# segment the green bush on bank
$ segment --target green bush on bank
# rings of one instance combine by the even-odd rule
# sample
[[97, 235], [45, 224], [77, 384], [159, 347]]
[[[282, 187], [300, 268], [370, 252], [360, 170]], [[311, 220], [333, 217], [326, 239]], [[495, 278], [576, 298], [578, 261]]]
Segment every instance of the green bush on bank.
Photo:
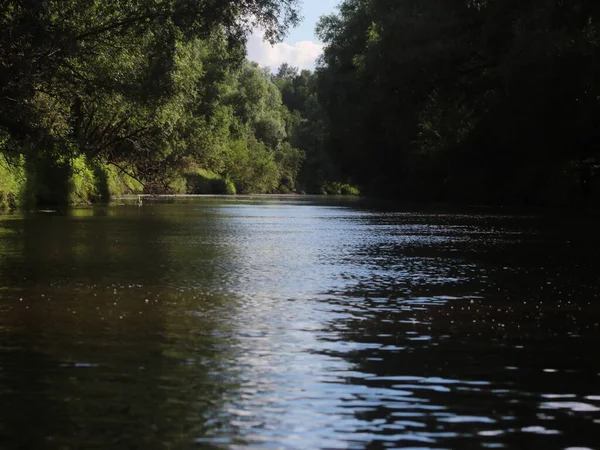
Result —
[[97, 177], [102, 175], [102, 169], [89, 163], [85, 157], [81, 156], [71, 160], [71, 168], [69, 192], [69, 204], [82, 204], [95, 203], [103, 200], [107, 200], [108, 195], [106, 183], [102, 183]]
[[359, 196], [361, 191], [358, 188], [347, 183], [335, 182], [326, 182], [322, 188], [321, 195], [340, 195]]
[[280, 175], [279, 170], [272, 154], [263, 143], [250, 136], [246, 139], [237, 140], [231, 143], [229, 150], [229, 160], [227, 166], [227, 176], [235, 188], [235, 192], [243, 194], [263, 194], [276, 192], [279, 185]]
[[235, 195], [237, 194], [237, 190], [235, 185], [228, 175], [226, 176], [224, 180], [225, 184], [225, 194], [228, 195]]
[[144, 185], [117, 168], [97, 161], [89, 161], [84, 155], [76, 158], [57, 161], [50, 158], [39, 158], [27, 161], [22, 157], [16, 161], [8, 161], [0, 156], [0, 208], [6, 208], [48, 206], [71, 204], [87, 204], [110, 201], [111, 197], [142, 193]]
[[0, 209], [14, 209], [21, 205], [24, 199], [26, 179], [25, 178], [24, 163], [22, 157], [15, 161], [9, 161], [4, 157], [0, 156]]
[[219, 175], [209, 170], [203, 169], [195, 169], [185, 173], [184, 176], [186, 183], [186, 194], [227, 194], [227, 180], [223, 178]]
[[[90, 161], [83, 155], [69, 160], [55, 161], [49, 157], [26, 161], [22, 156], [15, 161], [9, 161], [4, 157], [0, 157], [0, 209], [10, 209], [22, 206], [30, 207], [72, 204], [87, 204], [110, 201], [111, 197], [140, 194], [144, 193], [144, 185], [117, 167], [96, 161]], [[203, 168], [189, 168], [181, 175], [175, 176], [169, 184], [169, 194], [200, 194], [233, 195], [237, 193], [292, 192], [285, 182], [284, 176], [278, 188], [279, 172], [275, 163], [267, 151], [257, 153], [262, 158], [250, 157], [244, 145], [240, 145], [237, 152], [242, 154], [247, 165], [232, 168], [231, 174], [222, 175]], [[350, 184], [338, 182], [327, 182], [322, 189], [323, 195], [360, 195], [360, 191]], [[252, 142], [260, 150], [264, 150], [260, 143]], [[293, 181], [288, 184], [293, 187]]]
[[119, 197], [125, 195], [129, 195], [142, 194], [144, 187], [141, 183], [114, 166], [95, 161], [90, 161], [83, 156], [79, 156], [71, 161], [71, 167], [69, 201], [70, 204], [86, 204], [102, 202], [109, 202], [111, 197]]
[[[58, 170], [53, 173], [52, 184], [48, 185], [39, 182], [40, 174], [32, 172], [31, 176], [38, 178], [37, 204], [44, 204], [65, 203], [60, 201], [44, 201], [44, 196], [39, 194], [49, 192], [56, 194], [56, 186], [63, 183], [55, 178], [68, 176], [66, 202], [68, 204], [89, 204], [110, 201], [110, 197], [117, 197], [125, 195], [139, 194], [143, 192], [144, 187], [141, 183], [114, 166], [96, 161], [90, 161], [84, 156], [80, 156], [71, 160], [66, 164], [68, 170], [59, 165]], [[43, 171], [47, 173], [47, 166], [45, 166]]]
[[103, 165], [101, 170], [105, 171], [109, 197], [119, 197], [125, 195], [135, 195], [143, 193], [144, 187], [139, 181], [124, 173], [123, 171], [112, 165]]

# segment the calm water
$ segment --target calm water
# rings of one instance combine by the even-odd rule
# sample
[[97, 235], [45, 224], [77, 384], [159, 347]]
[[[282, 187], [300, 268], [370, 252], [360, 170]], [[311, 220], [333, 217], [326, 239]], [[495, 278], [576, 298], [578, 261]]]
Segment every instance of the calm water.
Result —
[[600, 274], [598, 221], [568, 218], [408, 213], [378, 210], [351, 200], [265, 199], [200, 199], [73, 211], [65, 216], [48, 213], [0, 217], [0, 448], [13, 449], [87, 449], [288, 448], [292, 449], [467, 448], [600, 448]]

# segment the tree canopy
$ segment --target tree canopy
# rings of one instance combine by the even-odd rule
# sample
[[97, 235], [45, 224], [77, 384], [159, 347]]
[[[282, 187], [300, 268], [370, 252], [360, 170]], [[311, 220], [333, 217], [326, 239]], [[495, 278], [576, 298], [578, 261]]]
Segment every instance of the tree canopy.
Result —
[[460, 199], [490, 202], [539, 202], [568, 201], [578, 196], [580, 187], [592, 184], [591, 175], [598, 163], [599, 113], [598, 25], [600, 4], [589, 0], [466, 1], [404, 0], [344, 0], [336, 14], [322, 18], [317, 29], [326, 46], [319, 73], [319, 95], [329, 120], [329, 146], [340, 167], [374, 192], [386, 192], [405, 199], [453, 200]]
[[27, 191], [40, 202], [53, 201], [40, 186], [53, 185], [62, 195], [71, 188], [55, 177], [111, 178], [118, 173], [146, 192], [268, 193], [273, 192], [356, 193], [356, 185], [368, 193], [404, 200], [495, 203], [560, 204], [588, 201], [600, 197], [600, 105], [599, 36], [600, 3], [590, 0], [369, 0], [342, 0], [337, 13], [321, 18], [316, 30], [326, 46], [315, 73], [283, 64], [274, 74], [244, 59], [247, 33], [259, 25], [272, 43], [280, 39], [299, 19], [297, 0], [129, 0], [7, 1], [0, 4], [0, 153], [5, 164], [19, 166], [28, 181]]
[[[299, 18], [296, 0], [184, 0], [162, 1], [153, 0], [119, 1], [6, 1], [0, 7], [0, 99], [0, 150], [8, 159], [25, 157], [31, 170], [49, 165], [70, 166], [73, 158], [82, 157], [112, 165], [146, 184], [148, 190], [168, 191], [174, 174], [188, 168], [204, 168], [234, 179], [243, 176], [232, 161], [231, 152], [252, 149], [265, 154], [274, 180], [266, 184], [238, 180], [241, 190], [272, 191], [279, 186], [279, 173], [288, 170], [275, 162], [277, 152], [293, 152], [283, 145], [286, 138], [281, 98], [277, 89], [259, 69], [244, 62], [246, 36], [254, 27], [261, 26], [270, 42], [278, 41]], [[253, 163], [262, 158], [249, 158]]]

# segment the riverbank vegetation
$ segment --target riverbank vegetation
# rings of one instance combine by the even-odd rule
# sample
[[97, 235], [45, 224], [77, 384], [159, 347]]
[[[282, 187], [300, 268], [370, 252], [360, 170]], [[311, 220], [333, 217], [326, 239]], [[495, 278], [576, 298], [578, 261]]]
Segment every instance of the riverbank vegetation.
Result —
[[443, 1], [343, 0], [337, 14], [322, 18], [317, 30], [326, 46], [318, 77], [318, 95], [327, 117], [329, 135], [327, 147], [338, 168], [374, 194], [385, 194], [397, 199], [445, 202], [470, 202], [494, 204], [555, 204], [599, 203], [600, 187], [600, 3], [593, 0]]
[[286, 126], [290, 114], [268, 72], [245, 60], [245, 37], [255, 26], [261, 26], [273, 42], [298, 21], [296, 0], [198, 1], [157, 2], [152, 0], [92, 2], [75, 0], [66, 2], [7, 1], [0, 8], [0, 145], [2, 178], [0, 194], [4, 205], [32, 202], [50, 204], [78, 201], [99, 201], [115, 193], [211, 193], [296, 192], [296, 181], [305, 153], [291, 145]]
[[245, 60], [246, 35], [258, 25], [273, 43], [299, 20], [297, 0], [239, 0], [158, 2], [153, 0], [90, 2], [81, 0], [36, 2], [10, 0], [0, 5], [0, 164], [0, 206], [100, 201], [125, 193], [286, 193], [355, 194], [359, 192], [411, 201], [554, 205], [597, 203], [600, 196], [600, 138], [599, 3], [590, 0], [452, 1], [343, 0], [337, 13], [322, 18], [317, 29], [326, 48], [315, 72], [300, 71], [284, 63], [274, 74]]

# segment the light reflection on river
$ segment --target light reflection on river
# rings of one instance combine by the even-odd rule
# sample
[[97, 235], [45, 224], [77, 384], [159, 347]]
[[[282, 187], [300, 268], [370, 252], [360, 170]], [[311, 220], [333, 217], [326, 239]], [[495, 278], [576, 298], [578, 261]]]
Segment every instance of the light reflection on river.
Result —
[[0, 424], [0, 445], [7, 448], [159, 448], [504, 448], [597, 448], [600, 444], [600, 360], [596, 357], [600, 340], [597, 222], [588, 219], [395, 212], [350, 200], [304, 198], [152, 200], [143, 205], [74, 210], [66, 216], [51, 214], [0, 216]]

